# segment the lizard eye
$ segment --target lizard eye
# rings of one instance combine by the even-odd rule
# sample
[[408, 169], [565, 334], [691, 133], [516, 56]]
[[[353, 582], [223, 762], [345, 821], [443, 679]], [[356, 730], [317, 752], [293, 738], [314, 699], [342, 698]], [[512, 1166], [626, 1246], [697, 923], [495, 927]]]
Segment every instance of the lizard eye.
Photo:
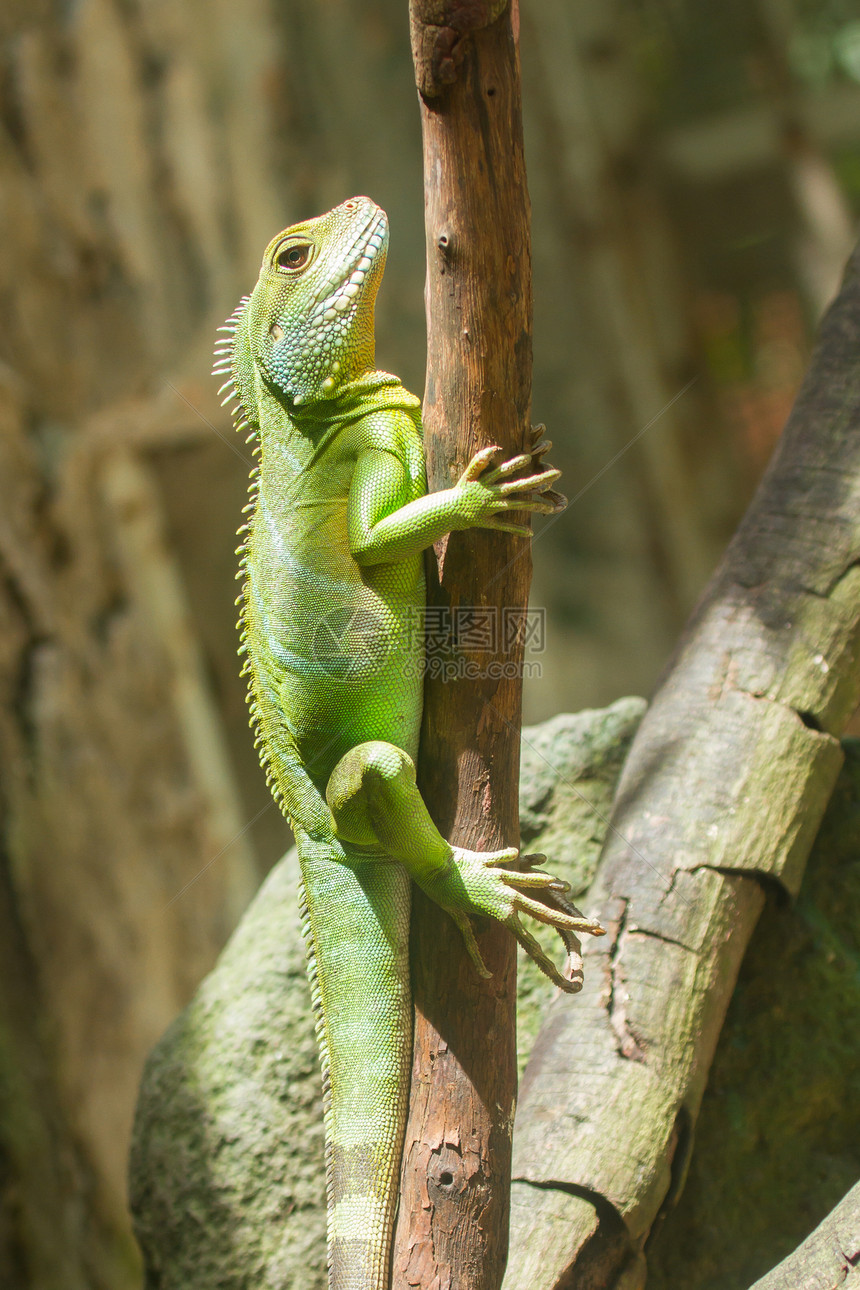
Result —
[[311, 246], [306, 244], [294, 244], [286, 247], [277, 253], [275, 260], [276, 265], [281, 269], [292, 270], [304, 267], [310, 258]]

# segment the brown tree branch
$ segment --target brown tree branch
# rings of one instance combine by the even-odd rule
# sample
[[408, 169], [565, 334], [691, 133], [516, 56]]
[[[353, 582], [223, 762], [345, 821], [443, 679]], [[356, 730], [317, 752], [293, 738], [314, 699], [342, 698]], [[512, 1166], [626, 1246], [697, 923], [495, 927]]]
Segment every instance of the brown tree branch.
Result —
[[775, 456], [732, 543], [687, 628], [634, 742], [621, 781], [592, 901], [611, 935], [587, 949], [585, 990], [580, 1008], [553, 1007], [526, 1074], [517, 1128], [510, 1290], [644, 1284], [643, 1246], [661, 1209], [681, 1190], [694, 1124], [724, 1013], [768, 883], [794, 895], [843, 757], [837, 739], [860, 699], [860, 265], [855, 251], [839, 296], [823, 322], [812, 364]]
[[[430, 489], [450, 487], [477, 448], [496, 442], [512, 456], [528, 444], [531, 376], [531, 307], [529, 213], [522, 145], [518, 56], [512, 14], [505, 4], [425, 4], [414, 0], [411, 11], [416, 78], [421, 94], [426, 196], [428, 361], [424, 417]], [[499, 927], [481, 930], [479, 944], [493, 979], [479, 979], [453, 923], [418, 896], [413, 917], [413, 983], [417, 1019], [411, 1109], [406, 1138], [400, 1212], [393, 1259], [393, 1285], [497, 1290], [503, 1274], [507, 1242], [511, 1133], [515, 1092], [515, 946], [511, 935]], [[499, 679], [428, 679], [419, 778], [431, 811], [444, 836], [461, 845], [482, 850], [517, 843], [520, 676]], [[431, 562], [429, 609], [450, 613], [468, 606], [488, 608], [499, 626], [502, 610], [524, 611], [532, 566], [522, 538], [474, 531], [441, 541]], [[518, 641], [505, 651], [502, 637], [497, 661], [516, 665], [523, 655]], [[460, 648], [458, 656], [483, 668], [489, 657]]]

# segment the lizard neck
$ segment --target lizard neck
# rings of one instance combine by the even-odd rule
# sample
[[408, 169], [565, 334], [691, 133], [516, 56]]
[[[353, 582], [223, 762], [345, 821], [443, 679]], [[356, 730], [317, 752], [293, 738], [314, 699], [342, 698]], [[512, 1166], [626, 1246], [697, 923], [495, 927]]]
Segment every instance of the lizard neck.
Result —
[[264, 498], [270, 514], [288, 523], [292, 508], [328, 490], [324, 476], [314, 479], [315, 468], [328, 471], [321, 459], [333, 442], [344, 429], [366, 416], [393, 408], [409, 411], [414, 416], [420, 408], [420, 401], [405, 390], [397, 377], [377, 370], [365, 370], [342, 385], [330, 396], [296, 407], [258, 375], [255, 396], [259, 441], [258, 496]]
[[345, 427], [362, 417], [373, 405], [373, 396], [382, 374], [366, 370], [329, 397], [294, 406], [275, 389], [260, 379], [257, 392], [260, 454], [258, 498], [279, 525], [288, 524], [293, 511], [327, 490], [323, 476], [315, 478], [315, 469], [327, 470], [321, 460], [329, 447]]
[[417, 399], [403, 390], [399, 378], [373, 368], [365, 368], [346, 379], [330, 394], [306, 403], [294, 404], [257, 374], [255, 401], [259, 425], [261, 469], [277, 461], [279, 469], [290, 470], [290, 461], [294, 458], [297, 468], [318, 450], [320, 439], [332, 430], [388, 406], [420, 405]]

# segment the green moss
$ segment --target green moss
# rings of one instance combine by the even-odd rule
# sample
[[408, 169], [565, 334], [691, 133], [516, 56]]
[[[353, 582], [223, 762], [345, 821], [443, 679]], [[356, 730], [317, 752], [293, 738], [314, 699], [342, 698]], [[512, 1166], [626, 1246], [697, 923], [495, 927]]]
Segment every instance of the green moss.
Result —
[[272, 871], [213, 972], [150, 1056], [142, 1085], [131, 1164], [131, 1191], [137, 1231], [145, 1257], [147, 1290], [241, 1290], [252, 1285], [274, 1290], [321, 1290], [325, 1283], [325, 1235], [321, 1089], [297, 909], [298, 863], [293, 851]]

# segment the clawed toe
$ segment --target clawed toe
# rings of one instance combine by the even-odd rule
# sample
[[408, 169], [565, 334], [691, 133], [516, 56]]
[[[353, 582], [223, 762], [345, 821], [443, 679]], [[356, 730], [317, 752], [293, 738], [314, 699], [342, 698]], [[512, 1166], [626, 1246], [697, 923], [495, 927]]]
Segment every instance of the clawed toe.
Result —
[[[588, 920], [566, 896], [570, 884], [553, 883], [534, 890], [531, 897], [518, 892], [515, 901], [515, 910], [510, 925], [519, 942], [542, 971], [561, 989], [569, 993], [577, 993], [582, 987], [584, 979], [581, 945], [576, 932], [603, 935], [603, 927], [594, 920]], [[563, 942], [566, 952], [565, 968], [562, 974], [545, 953], [537, 940], [523, 925], [518, 914], [518, 909], [528, 913], [538, 921], [555, 928]], [[533, 863], [538, 857], [526, 857]], [[518, 873], [519, 878], [526, 876]]]
[[485, 963], [479, 949], [470, 918], [459, 911], [451, 910], [452, 915], [461, 932], [467, 952], [479, 975], [485, 979], [489, 979], [493, 976]]
[[[572, 994], [581, 988], [583, 981], [581, 949], [577, 933], [600, 935], [605, 931], [595, 920], [587, 918], [569, 899], [570, 884], [537, 867], [547, 859], [542, 853], [519, 854], [518, 848], [511, 847], [492, 852], [476, 852], [453, 847], [454, 865], [435, 883], [427, 888], [429, 894], [451, 913], [462, 933], [467, 951], [480, 975], [487, 978], [490, 974], [479, 952], [471, 916], [490, 916], [505, 924], [540, 968], [561, 989]], [[567, 957], [563, 972], [553, 963], [531, 931], [523, 923], [521, 915], [526, 915], [555, 929], [564, 944]]]
[[515, 914], [509, 924], [517, 940], [529, 956], [545, 974], [558, 988], [567, 993], [577, 993], [582, 987], [584, 978], [581, 957], [578, 952], [578, 941], [568, 933], [561, 933], [567, 952], [567, 956], [564, 972], [560, 971], [544, 951], [537, 939], [532, 935]]
[[[519, 848], [514, 847], [510, 847], [500, 850], [491, 852], [475, 853], [486, 868], [490, 869], [515, 862], [520, 858]], [[507, 871], [504, 877], [508, 877]]]
[[520, 892], [516, 892], [515, 905], [517, 909], [528, 913], [537, 920], [560, 930], [597, 935], [605, 934], [601, 924], [587, 918], [557, 890], [543, 888], [544, 900]]
[[518, 889], [524, 888], [547, 889], [562, 893], [569, 892], [570, 884], [542, 871], [517, 871], [499, 870], [500, 874], [509, 885]]

